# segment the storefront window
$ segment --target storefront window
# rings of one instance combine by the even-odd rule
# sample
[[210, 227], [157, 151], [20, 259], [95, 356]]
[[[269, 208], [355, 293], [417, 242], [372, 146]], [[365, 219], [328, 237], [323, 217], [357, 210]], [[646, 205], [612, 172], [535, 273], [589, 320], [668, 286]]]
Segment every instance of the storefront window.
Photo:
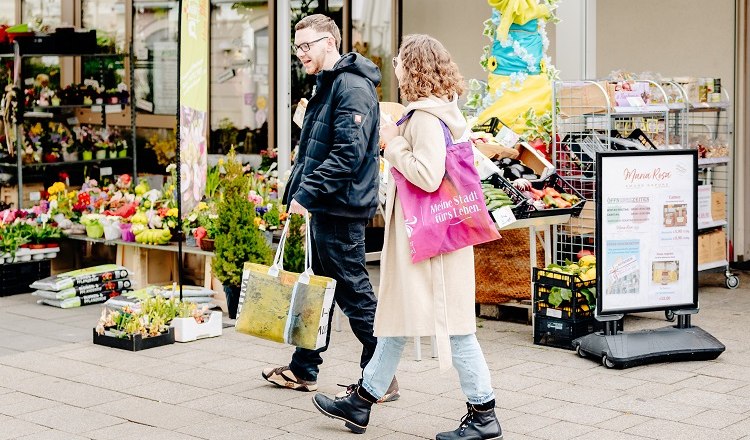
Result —
[[29, 22], [38, 19], [42, 19], [45, 25], [53, 26], [57, 26], [61, 24], [61, 0], [23, 0], [22, 17], [22, 22]]
[[133, 86], [138, 110], [147, 113], [176, 115], [177, 99], [178, 16], [179, 12], [177, 0], [166, 1], [136, 0], [134, 4], [135, 8], [133, 40], [135, 61], [135, 73]]
[[15, 0], [0, 0], [0, 24], [4, 24], [11, 25], [15, 24], [15, 4]]
[[[126, 17], [124, 0], [82, 0], [82, 24], [85, 29], [95, 29], [97, 33], [97, 38], [100, 51], [112, 53], [125, 53], [125, 25]], [[123, 57], [104, 58], [82, 58], [83, 74], [83, 79], [95, 79], [106, 89], [114, 89], [125, 80], [125, 65]]]
[[256, 153], [268, 147], [269, 89], [269, 10], [267, 1], [241, 2], [213, 0], [211, 12], [211, 128], [210, 149], [212, 153], [226, 153], [232, 145], [241, 153]]
[[382, 81], [378, 91], [380, 100], [391, 100], [393, 86], [393, 69], [390, 61], [396, 54], [397, 49], [392, 46], [392, 25], [391, 21], [392, 9], [392, 0], [352, 0], [352, 49], [373, 61], [381, 69]]

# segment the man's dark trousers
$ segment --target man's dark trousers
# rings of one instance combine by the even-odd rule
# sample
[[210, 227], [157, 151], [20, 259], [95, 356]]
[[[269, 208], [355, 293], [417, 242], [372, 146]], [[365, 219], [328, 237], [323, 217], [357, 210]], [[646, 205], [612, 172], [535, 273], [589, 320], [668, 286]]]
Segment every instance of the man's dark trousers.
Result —
[[[363, 345], [360, 364], [363, 369], [372, 357], [376, 346], [376, 339], [373, 335], [373, 328], [376, 305], [376, 300], [365, 265], [365, 234], [366, 220], [314, 213], [311, 220], [311, 234], [313, 253], [313, 262], [312, 267], [315, 274], [334, 278], [337, 282], [334, 297], [334, 301], [348, 318], [352, 329], [355, 335]], [[292, 372], [297, 378], [307, 381], [316, 381], [320, 365], [323, 361], [321, 355], [327, 348], [330, 341], [331, 324], [333, 309], [329, 312], [328, 330], [325, 346], [317, 350], [297, 348], [289, 365]]]

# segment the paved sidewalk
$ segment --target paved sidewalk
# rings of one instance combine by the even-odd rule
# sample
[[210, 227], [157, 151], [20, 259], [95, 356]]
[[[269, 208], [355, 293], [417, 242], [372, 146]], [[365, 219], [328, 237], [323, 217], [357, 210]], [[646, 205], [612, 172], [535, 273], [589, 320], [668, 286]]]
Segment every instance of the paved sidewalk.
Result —
[[[92, 329], [100, 312], [99, 305], [67, 310], [37, 305], [30, 294], [0, 298], [0, 439], [232, 439], [400, 439], [433, 438], [436, 432], [455, 428], [465, 408], [455, 371], [439, 376], [436, 359], [431, 359], [428, 338], [423, 338], [424, 361], [415, 361], [413, 347], [408, 347], [398, 373], [402, 399], [375, 407], [366, 435], [349, 434], [341, 422], [323, 417], [312, 407], [311, 394], [275, 388], [260, 378], [260, 370], [267, 365], [280, 365], [289, 361], [291, 348], [235, 333], [230, 327], [222, 337], [133, 353], [92, 345]], [[711, 276], [701, 289], [701, 313], [692, 321], [723, 341], [728, 350], [715, 361], [648, 365], [624, 370], [608, 370], [593, 361], [578, 358], [573, 352], [532, 345], [530, 325], [482, 320], [478, 334], [489, 363], [497, 396], [498, 412], [507, 440], [561, 439], [750, 439], [750, 345], [747, 322], [742, 317], [750, 308], [750, 277], [743, 275], [741, 289], [731, 291], [723, 288], [723, 278]], [[320, 391], [331, 394], [342, 390], [335, 383], [349, 383], [358, 378], [359, 345], [344, 321], [341, 332], [335, 332], [321, 372]], [[628, 317], [625, 329], [654, 328], [668, 325], [659, 312]]]

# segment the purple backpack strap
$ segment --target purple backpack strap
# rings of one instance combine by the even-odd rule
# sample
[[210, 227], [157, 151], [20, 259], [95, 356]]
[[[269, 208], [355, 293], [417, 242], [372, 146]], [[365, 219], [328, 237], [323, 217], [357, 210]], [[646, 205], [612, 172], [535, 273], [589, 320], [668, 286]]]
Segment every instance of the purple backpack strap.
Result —
[[[454, 145], [453, 139], [448, 127], [442, 120], [438, 118], [441, 124], [443, 130], [446, 146]], [[396, 126], [400, 126], [414, 114], [414, 109], [405, 114], [396, 122]]]

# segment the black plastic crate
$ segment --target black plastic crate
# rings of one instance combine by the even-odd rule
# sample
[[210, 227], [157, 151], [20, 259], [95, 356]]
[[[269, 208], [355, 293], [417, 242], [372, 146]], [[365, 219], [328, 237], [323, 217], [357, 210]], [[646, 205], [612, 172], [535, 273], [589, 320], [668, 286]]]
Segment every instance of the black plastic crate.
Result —
[[577, 275], [573, 275], [540, 268], [533, 268], [534, 282], [545, 285], [566, 288], [574, 290], [579, 290], [583, 288], [596, 287], [596, 279], [588, 280], [583, 280]]
[[51, 260], [41, 260], [39, 261], [32, 261], [0, 265], [0, 297], [31, 292], [33, 289], [28, 287], [33, 282], [50, 276], [51, 272]]
[[579, 198], [579, 202], [569, 208], [538, 209], [533, 205], [533, 201], [528, 198], [509, 181], [501, 176], [496, 174], [485, 180], [506, 192], [517, 207], [513, 211], [515, 217], [519, 219], [558, 215], [563, 215], [570, 214], [576, 217], [580, 215], [586, 200], [576, 189], [561, 177], [555, 173], [545, 179], [531, 182], [533, 187], [538, 190], [543, 190], [549, 186], [559, 192], [563, 192], [577, 196]]
[[575, 289], [571, 289], [571, 300], [565, 300], [556, 307], [549, 303], [549, 297], [553, 289], [559, 288], [537, 283], [534, 284], [534, 297], [533, 301], [534, 307], [533, 312], [539, 316], [544, 316], [578, 321], [590, 319], [593, 315], [593, 310], [596, 305], [590, 305], [586, 296], [579, 290]]
[[52, 35], [32, 35], [28, 36], [19, 36], [14, 39], [18, 44], [22, 55], [29, 54], [53, 54], [58, 53], [58, 39]]
[[169, 326], [168, 332], [154, 337], [143, 337], [139, 334], [135, 335], [131, 338], [125, 337], [121, 338], [107, 334], [99, 335], [95, 329], [93, 329], [93, 344], [100, 345], [131, 351], [139, 351], [160, 346], [174, 344], [175, 340], [174, 328]]
[[570, 320], [544, 316], [535, 315], [534, 332], [534, 344], [538, 345], [542, 345], [573, 350], [572, 341], [577, 338], [599, 331], [603, 328], [603, 324], [592, 318], [575, 322]]

